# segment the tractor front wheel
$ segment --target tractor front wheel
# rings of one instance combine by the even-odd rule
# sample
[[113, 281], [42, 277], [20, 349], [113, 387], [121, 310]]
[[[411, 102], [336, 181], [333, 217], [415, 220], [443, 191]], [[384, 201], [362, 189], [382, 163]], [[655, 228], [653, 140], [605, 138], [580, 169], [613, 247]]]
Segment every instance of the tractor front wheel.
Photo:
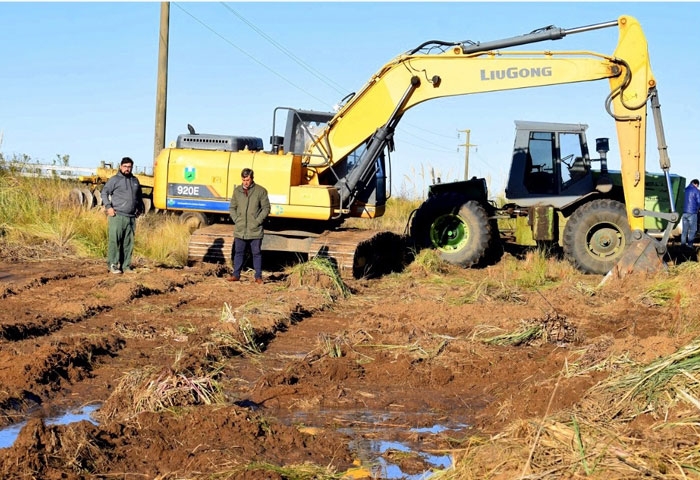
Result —
[[483, 206], [477, 201], [466, 201], [462, 195], [454, 193], [448, 193], [429, 198], [417, 211], [411, 224], [411, 236], [417, 249], [426, 248], [435, 248], [439, 253], [440, 257], [448, 263], [468, 267], [478, 263], [485, 255], [491, 240], [491, 230], [487, 214]]

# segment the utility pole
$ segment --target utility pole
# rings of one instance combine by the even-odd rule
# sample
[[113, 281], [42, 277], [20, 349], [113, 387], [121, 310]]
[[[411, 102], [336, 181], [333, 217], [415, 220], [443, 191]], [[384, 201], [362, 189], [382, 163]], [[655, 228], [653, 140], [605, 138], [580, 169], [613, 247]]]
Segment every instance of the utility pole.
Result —
[[165, 146], [166, 115], [167, 101], [167, 84], [168, 62], [169, 22], [170, 2], [162, 2], [160, 12], [159, 49], [156, 100], [155, 128], [153, 161]]
[[458, 145], [465, 147], [465, 161], [464, 176], [464, 180], [469, 180], [469, 157], [470, 147], [478, 146], [470, 143], [470, 130], [468, 129], [466, 130], [458, 130], [458, 132], [466, 132], [466, 143]]

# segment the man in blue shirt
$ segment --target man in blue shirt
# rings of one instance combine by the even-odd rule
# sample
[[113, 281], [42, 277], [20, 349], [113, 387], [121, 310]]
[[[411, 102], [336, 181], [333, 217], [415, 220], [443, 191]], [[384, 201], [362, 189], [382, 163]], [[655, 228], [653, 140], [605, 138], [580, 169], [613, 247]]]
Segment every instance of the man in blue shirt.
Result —
[[698, 222], [698, 211], [700, 208], [700, 181], [697, 179], [693, 179], [685, 190], [684, 207], [682, 218], [681, 246], [689, 248], [693, 248], [693, 244], [697, 232]]

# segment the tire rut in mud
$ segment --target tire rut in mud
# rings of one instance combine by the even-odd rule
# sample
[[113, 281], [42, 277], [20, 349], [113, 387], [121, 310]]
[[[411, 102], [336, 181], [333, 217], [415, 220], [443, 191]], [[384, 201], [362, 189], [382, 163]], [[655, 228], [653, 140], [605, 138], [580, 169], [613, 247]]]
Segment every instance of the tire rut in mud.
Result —
[[[0, 339], [15, 342], [31, 338], [46, 336], [61, 330], [64, 326], [78, 324], [121, 306], [142, 298], [161, 295], [182, 289], [186, 285], [194, 282], [191, 278], [148, 285], [137, 280], [135, 284], [128, 280], [109, 278], [89, 277], [65, 274], [49, 278], [44, 277], [30, 281], [16, 291], [5, 289], [6, 294], [2, 301], [4, 313], [0, 323]], [[8, 295], [8, 290], [14, 293]]]

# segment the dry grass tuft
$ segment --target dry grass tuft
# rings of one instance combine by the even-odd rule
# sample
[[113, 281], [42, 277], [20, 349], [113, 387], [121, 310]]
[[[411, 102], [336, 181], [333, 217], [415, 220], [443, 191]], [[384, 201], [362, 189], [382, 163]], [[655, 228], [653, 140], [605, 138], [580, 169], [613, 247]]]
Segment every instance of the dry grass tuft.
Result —
[[441, 258], [438, 251], [433, 249], [422, 249], [415, 257], [412, 263], [408, 267], [408, 271], [427, 275], [444, 275], [450, 271], [451, 266]]
[[[697, 413], [700, 408], [700, 340], [696, 340], [673, 354], [656, 360], [647, 365], [637, 366], [625, 358], [618, 361], [607, 358], [596, 366], [616, 373], [594, 387], [572, 408], [541, 419], [522, 420], [514, 422], [502, 432], [489, 438], [478, 436], [470, 438], [468, 445], [456, 454], [454, 468], [436, 474], [430, 478], [445, 480], [502, 478], [533, 479], [585, 478], [604, 479], [636, 479], [640, 478], [679, 479], [695, 478], [700, 471], [700, 436], [697, 430], [700, 420]], [[656, 420], [642, 431], [631, 428], [630, 422], [642, 415]]]
[[649, 413], [658, 418], [666, 418], [670, 408], [680, 403], [685, 404], [696, 409], [700, 409], [700, 340], [699, 338], [670, 355], [656, 360], [645, 366], [634, 367], [626, 373], [612, 376], [592, 389], [592, 394], [600, 395], [609, 402], [610, 407], [607, 413], [607, 417], [618, 417], [632, 419], [643, 413]]
[[245, 317], [237, 318], [234, 312], [228, 303], [224, 303], [222, 310], [220, 321], [229, 328], [225, 331], [216, 331], [212, 332], [211, 337], [219, 347], [232, 348], [241, 354], [256, 355], [260, 354], [262, 345], [254, 328], [249, 320]]
[[505, 346], [518, 346], [533, 345], [539, 343], [548, 343], [565, 344], [577, 341], [576, 328], [568, 321], [566, 317], [558, 314], [547, 314], [542, 318], [535, 318], [522, 321], [520, 326], [516, 331], [491, 335], [495, 331], [501, 331], [495, 327], [487, 326], [476, 327], [472, 335], [472, 340], [476, 340], [487, 344]]
[[112, 394], [96, 414], [104, 420], [117, 418], [127, 419], [137, 415], [142, 412], [159, 412], [179, 407], [198, 405], [224, 404], [226, 400], [217, 381], [218, 371], [213, 371], [205, 374], [191, 375], [176, 372], [170, 369], [157, 371], [153, 368], [144, 368], [130, 371], [123, 376]]

